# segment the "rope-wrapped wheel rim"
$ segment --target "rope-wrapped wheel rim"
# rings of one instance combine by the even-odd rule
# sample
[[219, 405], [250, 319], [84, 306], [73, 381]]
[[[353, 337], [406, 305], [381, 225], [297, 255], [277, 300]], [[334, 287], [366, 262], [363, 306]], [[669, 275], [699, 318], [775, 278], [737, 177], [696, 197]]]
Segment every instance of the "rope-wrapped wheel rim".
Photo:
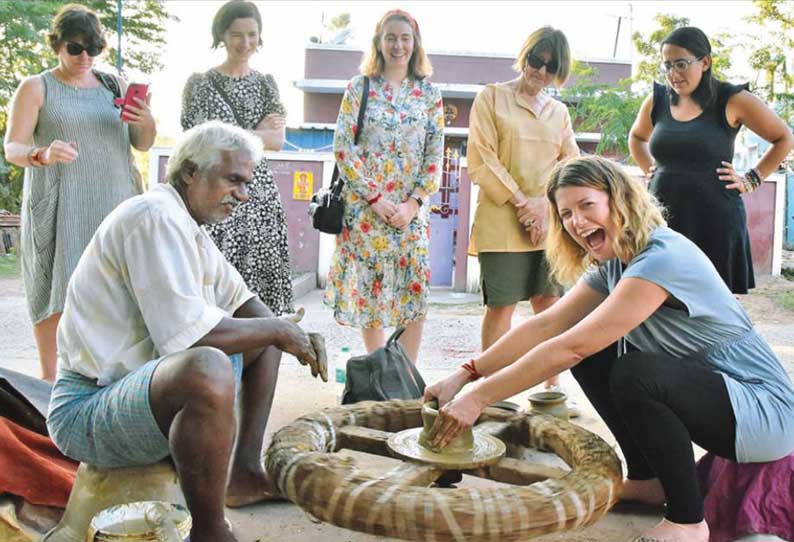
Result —
[[[507, 446], [507, 455], [494, 465], [465, 473], [511, 484], [499, 487], [443, 489], [428, 487], [445, 472], [432, 466], [404, 462], [384, 476], [375, 478], [359, 470], [354, 459], [333, 454], [343, 448], [389, 456], [387, 441], [391, 434], [422, 425], [420, 401], [360, 402], [354, 405], [328, 409], [302, 417], [276, 432], [266, 453], [265, 462], [268, 474], [287, 498], [317, 518], [341, 527], [377, 535], [419, 541], [519, 540], [589, 525], [603, 517], [617, 499], [622, 481], [620, 461], [610, 446], [597, 436], [571, 423], [546, 416], [487, 409], [479, 419], [477, 428], [503, 440]], [[532, 464], [519, 459], [527, 447], [555, 453], [572, 468], [569, 472]]]

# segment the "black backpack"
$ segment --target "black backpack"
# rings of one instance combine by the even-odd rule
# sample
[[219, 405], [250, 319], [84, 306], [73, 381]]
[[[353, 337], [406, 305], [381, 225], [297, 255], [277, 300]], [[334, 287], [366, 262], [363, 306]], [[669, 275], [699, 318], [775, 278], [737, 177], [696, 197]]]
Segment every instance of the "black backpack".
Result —
[[404, 327], [398, 327], [388, 340], [385, 346], [370, 354], [354, 357], [348, 360], [346, 366], [346, 382], [341, 404], [350, 404], [367, 400], [380, 401], [392, 399], [418, 399], [424, 395], [425, 383], [416, 367], [410, 360], [398, 339], [404, 331]]

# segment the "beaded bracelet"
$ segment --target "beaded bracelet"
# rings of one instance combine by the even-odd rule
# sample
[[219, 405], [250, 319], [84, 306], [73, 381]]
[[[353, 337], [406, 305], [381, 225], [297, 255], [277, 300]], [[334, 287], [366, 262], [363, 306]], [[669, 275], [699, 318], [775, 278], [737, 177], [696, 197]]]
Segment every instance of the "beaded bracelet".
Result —
[[475, 366], [475, 360], [471, 359], [470, 361], [461, 365], [462, 369], [469, 373], [469, 381], [471, 382], [483, 377], [477, 370]]
[[371, 198], [367, 200], [367, 202], [369, 205], [373, 205], [379, 201], [381, 197], [381, 195], [379, 192], [378, 194]]

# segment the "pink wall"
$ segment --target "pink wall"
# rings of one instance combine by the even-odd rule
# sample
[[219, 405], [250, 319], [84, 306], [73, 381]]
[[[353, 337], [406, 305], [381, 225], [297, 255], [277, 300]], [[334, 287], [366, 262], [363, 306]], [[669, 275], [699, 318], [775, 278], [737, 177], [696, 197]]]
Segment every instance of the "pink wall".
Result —
[[311, 220], [308, 214], [308, 201], [293, 199], [293, 172], [298, 171], [309, 171], [313, 173], [313, 193], [322, 185], [323, 162], [313, 161], [285, 160], [270, 160], [269, 164], [279, 190], [286, 215], [288, 226], [288, 236], [291, 271], [296, 272], [316, 272], [318, 267], [319, 247], [319, 232], [312, 227]]

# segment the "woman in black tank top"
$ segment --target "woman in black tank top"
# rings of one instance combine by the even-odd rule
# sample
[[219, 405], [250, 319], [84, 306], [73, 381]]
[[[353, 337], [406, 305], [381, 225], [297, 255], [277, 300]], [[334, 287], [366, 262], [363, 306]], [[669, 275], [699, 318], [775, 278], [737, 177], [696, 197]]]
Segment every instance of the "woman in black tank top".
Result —
[[[687, 237], [706, 253], [732, 292], [742, 295], [755, 286], [746, 214], [741, 194], [756, 189], [761, 180], [775, 171], [794, 144], [794, 137], [783, 121], [760, 100], [748, 91], [748, 85], [734, 85], [716, 80], [712, 74], [711, 46], [705, 34], [695, 27], [683, 27], [674, 31], [663, 40], [661, 69], [668, 85], [654, 84], [654, 91], [643, 103], [629, 136], [629, 146], [633, 159], [647, 173], [653, 173], [649, 187], [667, 209], [669, 226]], [[743, 176], [731, 166], [736, 135], [743, 124], [772, 145], [757, 164]]]

